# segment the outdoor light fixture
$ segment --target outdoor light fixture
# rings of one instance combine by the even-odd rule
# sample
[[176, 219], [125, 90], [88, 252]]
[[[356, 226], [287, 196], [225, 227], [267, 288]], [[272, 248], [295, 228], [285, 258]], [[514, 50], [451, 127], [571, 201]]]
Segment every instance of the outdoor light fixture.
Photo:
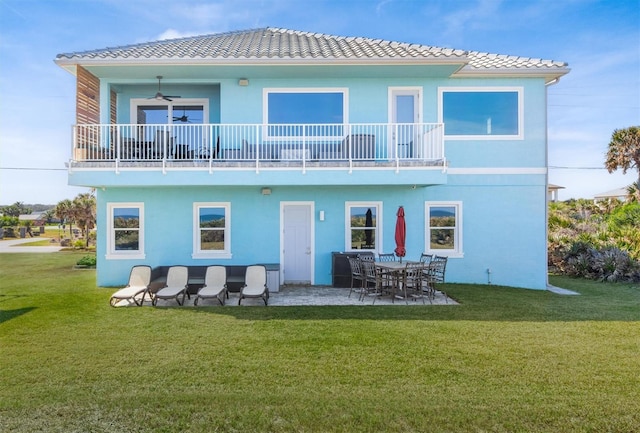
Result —
[[325, 213], [322, 209], [320, 212], [319, 210], [319, 219], [320, 221], [324, 221], [325, 219]]
[[264, 195], [270, 195], [272, 191], [271, 190], [271, 189], [266, 187], [261, 189], [261, 194]]
[[240, 78], [238, 81], [238, 85], [241, 86], [248, 86], [249, 84], [249, 80], [246, 78]]

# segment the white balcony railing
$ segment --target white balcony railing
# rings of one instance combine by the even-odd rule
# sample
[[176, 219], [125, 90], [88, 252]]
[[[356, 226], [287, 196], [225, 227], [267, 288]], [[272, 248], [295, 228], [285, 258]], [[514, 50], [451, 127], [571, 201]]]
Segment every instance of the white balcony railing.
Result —
[[263, 161], [371, 161], [422, 162], [426, 165], [444, 165], [444, 125], [440, 123], [422, 123], [418, 124], [362, 124], [284, 125], [244, 124], [193, 124], [183, 125], [91, 124], [73, 125], [72, 162], [99, 161], [126, 161], [139, 162], [194, 160], [246, 162], [259, 163]]

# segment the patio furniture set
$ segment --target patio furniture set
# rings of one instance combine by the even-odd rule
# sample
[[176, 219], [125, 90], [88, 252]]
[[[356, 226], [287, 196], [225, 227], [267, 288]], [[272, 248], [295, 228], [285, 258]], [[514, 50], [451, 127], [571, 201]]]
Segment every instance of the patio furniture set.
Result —
[[[139, 265], [132, 268], [127, 286], [113, 294], [110, 299], [110, 305], [114, 307], [124, 300], [139, 306], [143, 305], [146, 297], [148, 296], [153, 306], [157, 305], [158, 300], [175, 300], [179, 306], [183, 306], [186, 298], [191, 298], [190, 287], [195, 285], [199, 287], [194, 294], [194, 306], [197, 306], [199, 301], [207, 299], [215, 299], [223, 306], [229, 298], [229, 278], [226, 266], [214, 265], [206, 267], [204, 277], [190, 277], [189, 266], [169, 266], [165, 277], [157, 278], [152, 281], [152, 270], [150, 266], [144, 265]], [[239, 294], [238, 305], [241, 305], [243, 299], [254, 298], [261, 298], [267, 306], [269, 298], [269, 290], [267, 286], [267, 268], [263, 265], [250, 265], [245, 267], [245, 272]]]
[[[422, 254], [419, 261], [396, 261], [395, 254], [379, 254], [377, 262], [373, 255], [360, 255], [348, 258], [351, 269], [351, 284], [349, 296], [354, 292], [358, 294], [361, 302], [371, 295], [374, 305], [377, 298], [389, 295], [394, 303], [396, 299], [404, 299], [407, 304], [409, 300], [421, 299], [424, 305], [426, 297], [432, 304], [436, 291], [436, 285], [444, 283], [447, 257], [427, 254]], [[448, 303], [448, 295], [440, 289], [445, 298]]]

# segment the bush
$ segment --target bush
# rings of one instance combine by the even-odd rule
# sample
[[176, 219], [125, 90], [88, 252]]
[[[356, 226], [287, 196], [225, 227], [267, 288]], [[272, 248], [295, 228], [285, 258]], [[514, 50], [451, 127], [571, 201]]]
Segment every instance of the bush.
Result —
[[78, 260], [76, 264], [78, 266], [96, 266], [96, 256], [91, 255], [87, 255]]

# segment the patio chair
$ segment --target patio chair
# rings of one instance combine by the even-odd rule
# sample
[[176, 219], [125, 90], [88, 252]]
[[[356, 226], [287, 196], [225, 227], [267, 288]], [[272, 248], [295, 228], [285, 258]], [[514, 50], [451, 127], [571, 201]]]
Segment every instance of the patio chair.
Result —
[[[129, 280], [127, 286], [119, 290], [112, 295], [109, 302], [112, 307], [122, 300], [127, 300], [130, 304], [132, 300], [136, 305], [141, 306], [143, 305], [145, 295], [148, 291], [148, 287], [150, 283], [151, 275], [151, 267], [144, 265], [138, 265], [131, 268]], [[139, 298], [140, 294], [143, 297]]]
[[[425, 290], [431, 291], [430, 296], [432, 297], [435, 295], [436, 287], [445, 282], [445, 276], [446, 266], [448, 258], [445, 256], [439, 256], [435, 255], [427, 267], [425, 267], [426, 283], [427, 286]], [[441, 288], [437, 289], [445, 296], [445, 302], [448, 302], [448, 295]]]
[[245, 279], [245, 283], [241, 290], [238, 305], [241, 305], [242, 299], [251, 298], [262, 298], [266, 306], [268, 304], [269, 292], [266, 282], [267, 282], [267, 277], [266, 268], [261, 265], [251, 265], [246, 267]]
[[[350, 266], [351, 276], [351, 285], [349, 294], [349, 298], [351, 294], [355, 289], [361, 295], [364, 280], [360, 263], [360, 260], [356, 257], [348, 257], [348, 261]], [[359, 287], [356, 286], [356, 281], [359, 282]]]
[[[422, 299], [423, 304], [425, 303], [424, 299], [425, 295], [423, 287], [424, 275], [424, 263], [407, 263], [407, 264], [403, 273], [401, 283], [402, 291], [407, 304], [409, 299], [415, 300], [418, 298]], [[429, 297], [430, 303], [431, 301], [431, 297]]]
[[433, 258], [433, 254], [429, 254], [421, 253], [420, 260], [421, 263], [424, 263], [428, 265], [432, 260]]
[[396, 261], [396, 258], [394, 253], [382, 253], [378, 255], [378, 260], [381, 262], [391, 262]]
[[226, 267], [217, 265], [215, 266], [208, 266], [206, 270], [204, 285], [198, 292], [194, 300], [194, 306], [197, 306], [199, 299], [209, 299], [213, 298], [217, 299], [221, 306], [225, 304], [225, 299], [228, 299], [228, 294], [226, 282], [227, 277], [226, 272]]
[[168, 269], [167, 276], [166, 285], [155, 293], [152, 304], [156, 306], [158, 299], [175, 299], [178, 305], [183, 305], [186, 294], [187, 296], [188, 280], [188, 267], [184, 266], [172, 266]]
[[376, 299], [383, 294], [383, 289], [385, 277], [381, 269], [376, 267], [374, 261], [365, 260], [361, 260], [361, 265], [362, 273], [364, 278], [363, 283], [363, 288], [359, 299], [363, 302], [367, 295], [373, 295], [373, 305]]

